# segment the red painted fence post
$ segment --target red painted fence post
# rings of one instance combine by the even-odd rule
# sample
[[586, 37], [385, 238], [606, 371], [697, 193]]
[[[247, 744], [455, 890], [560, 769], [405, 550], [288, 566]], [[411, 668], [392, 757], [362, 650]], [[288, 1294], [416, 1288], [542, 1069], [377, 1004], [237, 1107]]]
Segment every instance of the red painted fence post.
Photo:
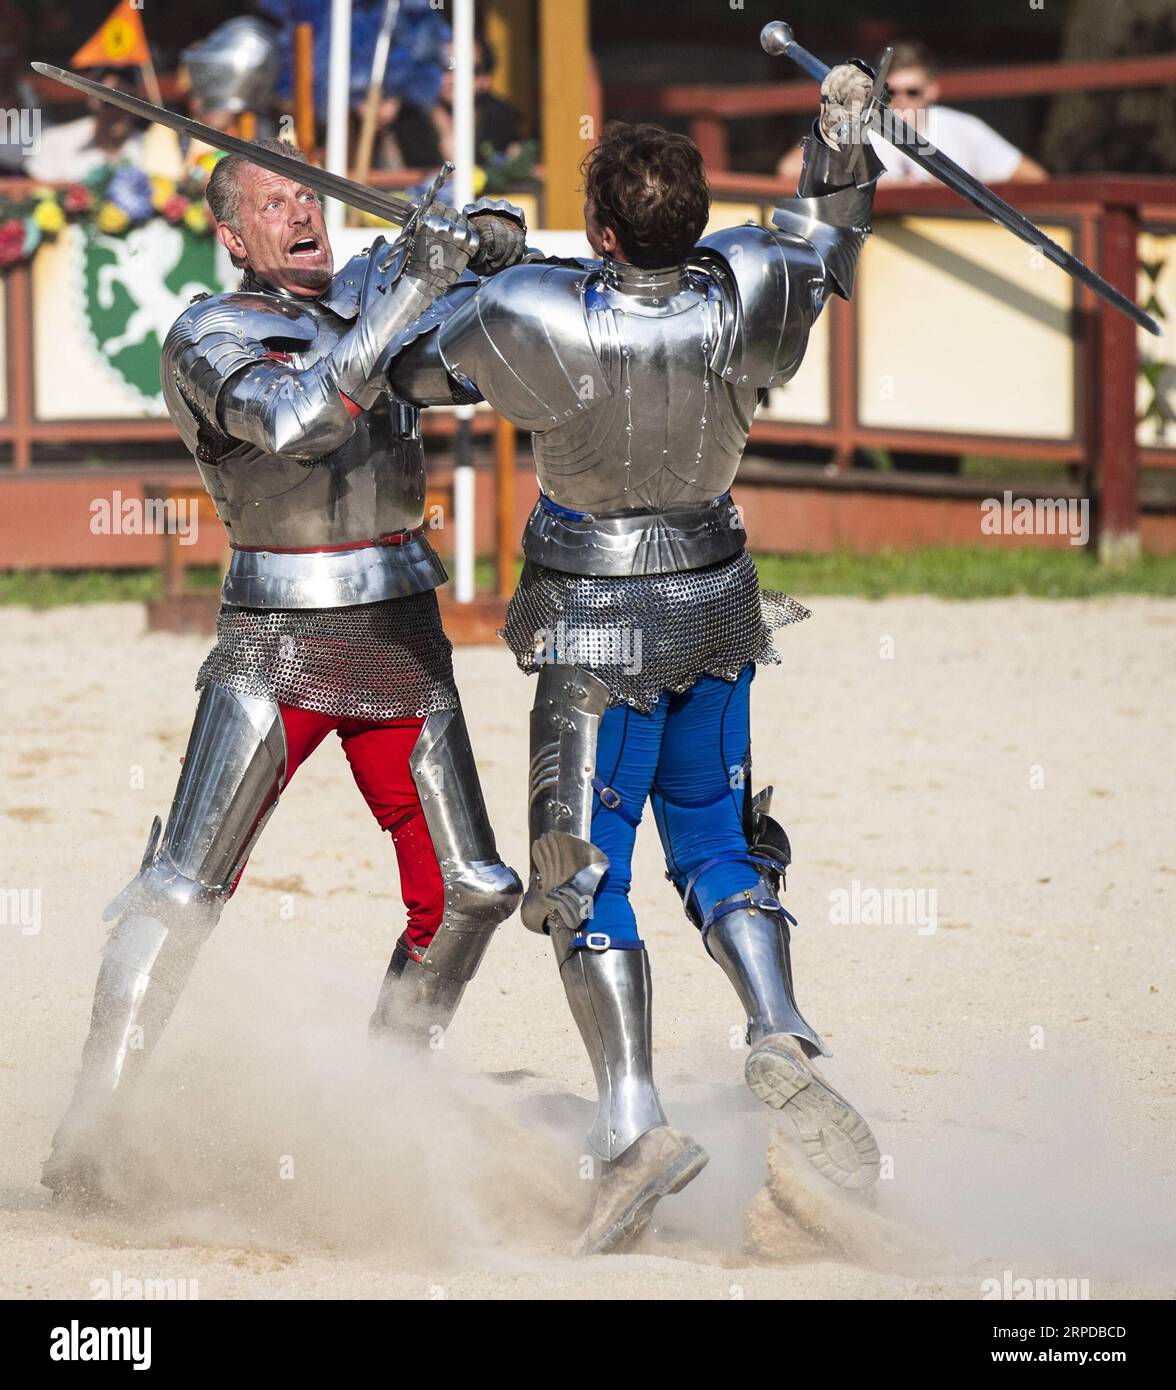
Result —
[[[1139, 453], [1136, 431], [1136, 402], [1138, 359], [1136, 326], [1125, 315], [1100, 299], [1098, 310], [1098, 367], [1096, 383], [1097, 401], [1098, 554], [1105, 563], [1122, 563], [1140, 554]], [[1139, 216], [1136, 206], [1106, 206], [1101, 229], [1101, 275], [1131, 299], [1136, 298]]]

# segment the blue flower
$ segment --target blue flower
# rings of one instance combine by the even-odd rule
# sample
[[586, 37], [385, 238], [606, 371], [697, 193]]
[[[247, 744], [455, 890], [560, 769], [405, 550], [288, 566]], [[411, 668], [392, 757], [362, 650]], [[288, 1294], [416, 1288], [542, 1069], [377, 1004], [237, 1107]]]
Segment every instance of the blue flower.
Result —
[[42, 232], [31, 216], [24, 219], [25, 238], [21, 254], [26, 258], [31, 256], [39, 244], [42, 238]]
[[123, 164], [114, 171], [105, 190], [106, 198], [124, 211], [133, 223], [149, 220], [153, 213], [152, 185], [145, 172], [129, 164]]

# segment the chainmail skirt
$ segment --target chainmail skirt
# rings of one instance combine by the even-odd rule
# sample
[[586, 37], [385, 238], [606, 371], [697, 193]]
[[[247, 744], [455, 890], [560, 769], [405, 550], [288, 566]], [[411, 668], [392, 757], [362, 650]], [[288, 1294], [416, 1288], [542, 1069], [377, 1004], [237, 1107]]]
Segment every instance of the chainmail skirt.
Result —
[[452, 668], [452, 647], [442, 627], [435, 592], [428, 592], [362, 605], [330, 609], [254, 610], [222, 605], [217, 622], [217, 642], [197, 674], [197, 690], [214, 681], [240, 693], [267, 697], [277, 702], [332, 715], [376, 720], [420, 717], [459, 706]]
[[707, 568], [669, 574], [617, 577], [582, 577], [526, 562], [502, 632], [522, 671], [532, 673], [555, 661], [582, 666], [608, 686], [611, 705], [627, 704], [644, 712], [652, 708], [664, 690], [679, 692], [691, 688], [704, 673], [733, 681], [747, 663], [776, 664], [781, 660], [770, 635], [775, 629], [810, 617], [810, 611], [787, 594], [760, 590], [753, 561], [746, 551]]

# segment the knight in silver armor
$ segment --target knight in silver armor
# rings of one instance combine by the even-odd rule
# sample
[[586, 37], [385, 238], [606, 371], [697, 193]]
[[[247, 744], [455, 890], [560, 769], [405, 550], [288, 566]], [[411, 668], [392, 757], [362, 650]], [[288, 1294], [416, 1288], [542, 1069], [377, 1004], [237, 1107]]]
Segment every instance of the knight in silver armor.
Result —
[[710, 203], [700, 157], [690, 141], [649, 126], [609, 128], [587, 162], [585, 224], [597, 261], [526, 261], [487, 282], [448, 312], [444, 301], [402, 337], [390, 376], [397, 394], [416, 403], [482, 397], [531, 434], [541, 495], [524, 534], [525, 567], [504, 630], [521, 669], [539, 675], [531, 724], [529, 884], [521, 908], [526, 926], [550, 934], [572, 1012], [592, 1061], [600, 1101], [588, 1143], [605, 1167], [582, 1250], [618, 1250], [638, 1238], [659, 1198], [682, 1188], [707, 1162], [700, 1145], [668, 1124], [652, 1077], [650, 970], [628, 895], [635, 828], [650, 803], [673, 881], [707, 951], [729, 977], [747, 1020], [746, 1081], [757, 1096], [795, 1121], [808, 1157], [843, 1187], [865, 1187], [877, 1177], [878, 1150], [865, 1122], [811, 1064], [826, 1048], [796, 1004], [790, 951], [792, 918], [779, 901], [790, 853], [786, 833], [770, 816], [771, 789], [751, 793], [748, 694], [756, 663], [779, 662], [771, 631], [810, 615], [786, 594], [761, 594], [731, 490], [756, 406], [770, 387], [789, 381], [802, 361], [811, 327], [830, 293], [850, 297], [880, 167], [870, 151], [845, 136], [872, 90], [872, 72], [857, 62], [834, 69], [826, 80], [798, 194], [775, 211], [772, 228], [749, 224], [703, 237]]
[[298, 764], [333, 730], [339, 735], [362, 794], [395, 845], [409, 922], [395, 949], [369, 1025], [373, 1034], [437, 1044], [498, 925], [516, 907], [522, 883], [499, 857], [483, 801], [434, 591], [447, 575], [423, 533], [424, 473], [417, 410], [390, 390], [388, 348], [444, 291], [472, 294], [480, 274], [503, 268], [524, 251], [523, 215], [505, 203], [473, 204], [462, 213], [434, 206], [392, 247], [380, 239], [336, 273], [317, 193], [298, 181], [232, 156], [217, 164], [207, 191], [220, 239], [245, 275], [240, 291], [198, 298], [173, 325], [161, 354], [163, 390], [171, 417], [193, 455], [232, 545], [215, 646], [198, 675], [199, 704], [167, 824], [155, 820], [139, 872], [106, 911], [110, 925], [79, 1077], [42, 1180], [61, 1195], [101, 1194], [103, 1161], [128, 1085], [148, 1059], [253, 847]]

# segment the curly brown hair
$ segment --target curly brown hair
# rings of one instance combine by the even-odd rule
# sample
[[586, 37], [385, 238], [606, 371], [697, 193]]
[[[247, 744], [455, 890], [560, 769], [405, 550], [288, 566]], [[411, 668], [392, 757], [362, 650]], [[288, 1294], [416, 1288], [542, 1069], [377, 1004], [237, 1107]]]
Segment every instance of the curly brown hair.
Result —
[[680, 263], [702, 235], [709, 217], [710, 193], [702, 157], [696, 145], [687, 137], [654, 125], [614, 122], [605, 127], [599, 142], [581, 163], [585, 192], [599, 222], [612, 229], [626, 258], [637, 267], [653, 268]]

